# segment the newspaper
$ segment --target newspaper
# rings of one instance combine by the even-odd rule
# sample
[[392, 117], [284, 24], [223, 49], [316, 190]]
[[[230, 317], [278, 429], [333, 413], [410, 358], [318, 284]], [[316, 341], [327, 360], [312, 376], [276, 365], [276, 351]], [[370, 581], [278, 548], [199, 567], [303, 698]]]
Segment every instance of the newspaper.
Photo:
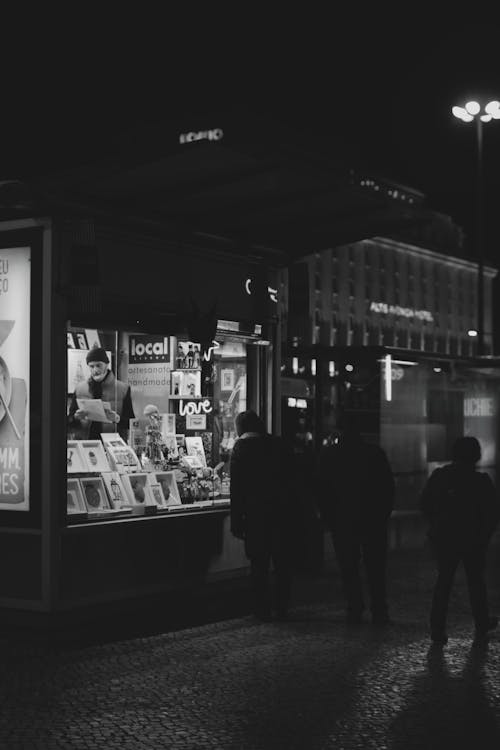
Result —
[[105, 409], [110, 409], [110, 402], [104, 402], [100, 399], [93, 399], [77, 398], [77, 402], [79, 409], [83, 410], [87, 413], [87, 418], [92, 421], [106, 423], [111, 423], [111, 420], [107, 417]]

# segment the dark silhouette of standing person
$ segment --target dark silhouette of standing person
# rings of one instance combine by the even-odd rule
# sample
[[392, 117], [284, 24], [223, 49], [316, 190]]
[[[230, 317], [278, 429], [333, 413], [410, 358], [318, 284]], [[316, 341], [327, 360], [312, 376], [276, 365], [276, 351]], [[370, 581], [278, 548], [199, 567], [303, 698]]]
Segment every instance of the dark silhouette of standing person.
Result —
[[380, 447], [367, 443], [353, 423], [344, 418], [338, 425], [339, 435], [331, 444], [323, 447], [319, 455], [315, 475], [315, 494], [321, 518], [331, 533], [340, 573], [346, 608], [346, 621], [351, 624], [361, 623], [365, 607], [360, 569], [360, 564], [363, 559], [369, 593], [369, 603], [373, 624], [382, 625], [389, 623], [386, 586], [387, 542], [387, 524], [394, 505], [394, 480], [386, 455]]
[[[265, 622], [272, 618], [273, 611], [278, 620], [286, 618], [290, 600], [291, 586], [291, 562], [294, 506], [293, 502], [294, 492], [291, 478], [292, 464], [283, 440], [266, 433], [264, 423], [254, 411], [248, 410], [238, 414], [235, 421], [237, 437], [230, 460], [230, 482], [231, 530], [234, 536], [244, 540], [246, 557], [250, 560], [254, 615]], [[270, 585], [270, 575], [271, 561], [274, 569], [275, 583], [273, 592]]]
[[421, 509], [429, 525], [428, 535], [437, 566], [437, 577], [434, 588], [430, 616], [431, 639], [435, 644], [444, 645], [447, 641], [446, 624], [449, 599], [457, 567], [461, 561], [464, 566], [475, 627], [475, 641], [486, 640], [487, 633], [498, 625], [498, 618], [489, 615], [485, 576], [486, 554], [489, 541], [498, 523], [500, 515], [500, 508], [496, 491], [489, 475], [476, 471], [476, 465], [482, 456], [479, 441], [473, 437], [463, 437], [456, 440], [452, 449], [452, 463], [433, 471], [425, 486], [421, 498]]

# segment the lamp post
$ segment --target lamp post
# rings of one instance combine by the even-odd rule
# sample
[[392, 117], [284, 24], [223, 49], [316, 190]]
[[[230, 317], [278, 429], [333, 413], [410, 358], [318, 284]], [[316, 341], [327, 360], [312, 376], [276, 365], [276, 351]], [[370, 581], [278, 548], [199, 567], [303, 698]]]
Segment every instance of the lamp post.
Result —
[[477, 161], [476, 170], [475, 223], [475, 252], [478, 266], [477, 289], [477, 352], [480, 357], [484, 354], [484, 258], [483, 235], [483, 123], [487, 123], [493, 119], [500, 120], [500, 102], [495, 100], [487, 103], [483, 108], [478, 101], [468, 101], [464, 107], [452, 106], [452, 114], [457, 118], [465, 122], [475, 122], [476, 126]]

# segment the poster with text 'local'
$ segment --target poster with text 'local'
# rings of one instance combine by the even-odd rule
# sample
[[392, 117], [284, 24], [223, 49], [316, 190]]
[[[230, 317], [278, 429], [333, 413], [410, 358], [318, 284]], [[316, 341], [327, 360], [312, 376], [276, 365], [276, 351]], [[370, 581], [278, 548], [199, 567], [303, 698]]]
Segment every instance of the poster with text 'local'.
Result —
[[0, 248], [0, 510], [29, 510], [29, 384], [30, 348], [30, 248]]

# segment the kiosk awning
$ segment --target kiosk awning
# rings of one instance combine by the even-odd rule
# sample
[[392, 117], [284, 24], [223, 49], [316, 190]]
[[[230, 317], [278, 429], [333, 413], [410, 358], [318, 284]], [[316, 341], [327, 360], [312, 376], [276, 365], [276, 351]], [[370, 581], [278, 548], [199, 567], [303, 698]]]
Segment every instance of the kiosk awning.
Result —
[[179, 127], [144, 129], [118, 137], [107, 150], [98, 150], [93, 161], [63, 169], [39, 167], [19, 181], [7, 181], [0, 185], [0, 219], [40, 211], [99, 216], [126, 224], [147, 225], [170, 235], [188, 237], [211, 244], [229, 246], [237, 253], [260, 253], [284, 265], [306, 254], [344, 243], [390, 232], [407, 224], [425, 221], [422, 193], [371, 177], [348, 166], [339, 146], [336, 153], [304, 138], [298, 140], [271, 123], [216, 123], [217, 127], [204, 130], [188, 130]]

